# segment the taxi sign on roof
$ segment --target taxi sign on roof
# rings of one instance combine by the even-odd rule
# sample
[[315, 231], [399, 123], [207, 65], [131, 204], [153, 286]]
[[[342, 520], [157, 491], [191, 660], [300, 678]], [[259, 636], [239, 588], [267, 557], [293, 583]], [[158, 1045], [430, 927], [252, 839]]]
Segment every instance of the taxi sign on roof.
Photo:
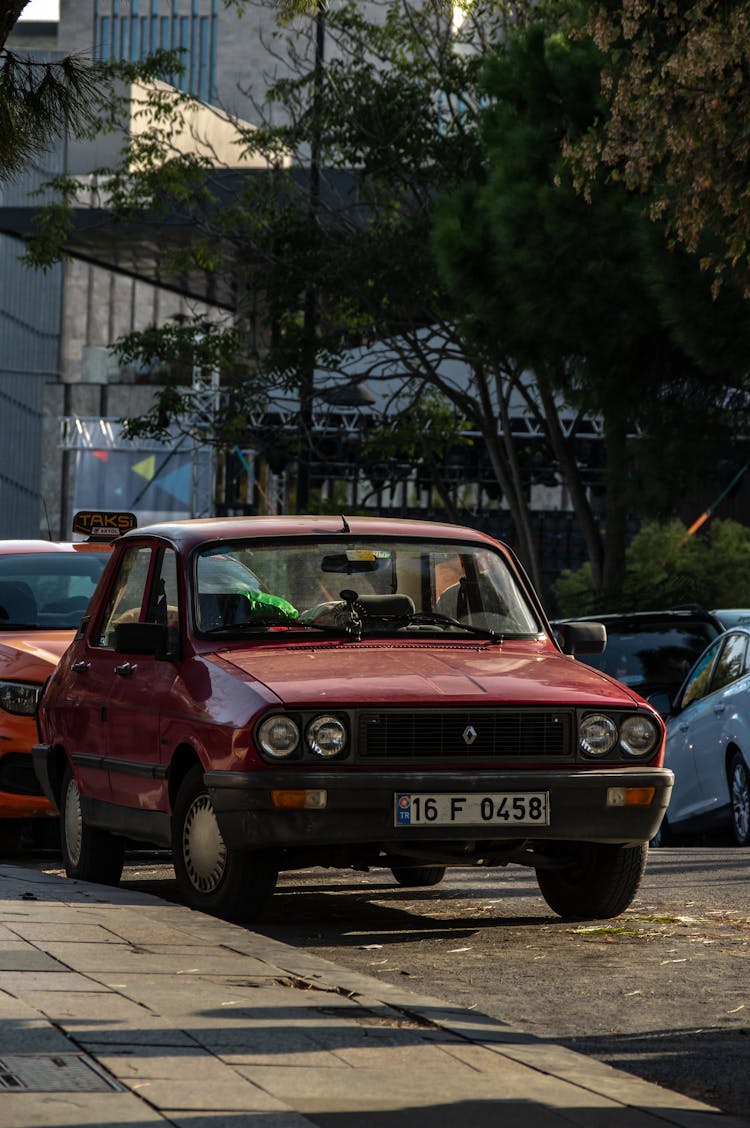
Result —
[[122, 511], [79, 511], [73, 517], [73, 532], [86, 536], [90, 539], [103, 540], [108, 540], [116, 538], [137, 527], [137, 521], [134, 514]]

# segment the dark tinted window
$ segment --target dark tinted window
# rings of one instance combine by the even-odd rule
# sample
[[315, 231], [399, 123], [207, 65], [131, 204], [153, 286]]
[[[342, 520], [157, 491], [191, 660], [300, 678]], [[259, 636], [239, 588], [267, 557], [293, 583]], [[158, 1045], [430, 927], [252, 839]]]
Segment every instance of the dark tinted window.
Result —
[[746, 662], [747, 636], [740, 634], [732, 634], [725, 641], [715, 667], [711, 683], [711, 692], [723, 688], [740, 678], [746, 671], [747, 667]]
[[716, 629], [710, 622], [698, 621], [693, 623], [678, 624], [668, 623], [607, 625], [607, 645], [604, 654], [585, 657], [586, 662], [638, 690], [643, 686], [650, 690], [657, 686], [679, 688], [696, 660], [708, 644], [718, 634]]
[[0, 557], [0, 630], [20, 626], [41, 629], [73, 629], [77, 627], [86, 609], [108, 557], [106, 552], [72, 552], [61, 552], [10, 554]]

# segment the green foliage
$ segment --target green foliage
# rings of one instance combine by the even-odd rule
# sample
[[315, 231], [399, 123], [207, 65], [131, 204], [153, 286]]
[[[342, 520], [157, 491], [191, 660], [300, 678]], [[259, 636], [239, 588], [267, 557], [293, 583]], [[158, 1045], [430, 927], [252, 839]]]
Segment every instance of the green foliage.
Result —
[[713, 520], [695, 535], [688, 536], [686, 527], [679, 521], [673, 520], [663, 524], [647, 522], [627, 548], [625, 573], [621, 592], [606, 606], [597, 605], [591, 582], [591, 571], [587, 563], [576, 571], [564, 570], [555, 586], [555, 594], [560, 615], [570, 616], [602, 612], [664, 609], [682, 604], [695, 603], [707, 608], [750, 606], [750, 529], [732, 520]]
[[3, 48], [0, 52], [0, 181], [11, 178], [21, 171], [30, 158], [48, 149], [54, 140], [70, 132], [81, 136], [89, 133], [96, 118], [97, 96], [102, 77], [102, 69], [99, 65], [75, 56], [69, 56], [57, 62], [39, 62]]

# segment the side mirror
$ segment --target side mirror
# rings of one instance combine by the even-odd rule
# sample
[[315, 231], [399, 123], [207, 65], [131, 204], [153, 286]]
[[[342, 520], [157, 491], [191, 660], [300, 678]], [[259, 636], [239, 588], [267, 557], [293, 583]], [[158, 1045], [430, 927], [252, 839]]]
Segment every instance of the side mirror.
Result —
[[114, 649], [116, 653], [149, 655], [158, 658], [170, 657], [171, 645], [170, 629], [165, 625], [143, 622], [133, 623], [120, 623], [114, 627]]
[[557, 636], [564, 653], [573, 656], [580, 654], [600, 654], [606, 649], [607, 637], [605, 624], [594, 622], [572, 622], [562, 624], [557, 627]]

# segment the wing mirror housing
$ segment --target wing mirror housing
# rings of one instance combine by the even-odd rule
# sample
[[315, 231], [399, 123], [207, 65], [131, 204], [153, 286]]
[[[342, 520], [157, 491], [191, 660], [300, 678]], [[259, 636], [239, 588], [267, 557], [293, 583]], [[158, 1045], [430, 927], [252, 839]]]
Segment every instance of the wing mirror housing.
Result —
[[557, 628], [557, 635], [561, 648], [565, 654], [572, 656], [579, 654], [600, 654], [606, 649], [607, 637], [606, 628], [604, 624], [596, 622], [570, 622], [561, 624]]
[[161, 659], [172, 657], [173, 647], [172, 633], [166, 625], [146, 622], [135, 622], [131, 623], [120, 623], [114, 627], [114, 652], [125, 654], [147, 655]]

